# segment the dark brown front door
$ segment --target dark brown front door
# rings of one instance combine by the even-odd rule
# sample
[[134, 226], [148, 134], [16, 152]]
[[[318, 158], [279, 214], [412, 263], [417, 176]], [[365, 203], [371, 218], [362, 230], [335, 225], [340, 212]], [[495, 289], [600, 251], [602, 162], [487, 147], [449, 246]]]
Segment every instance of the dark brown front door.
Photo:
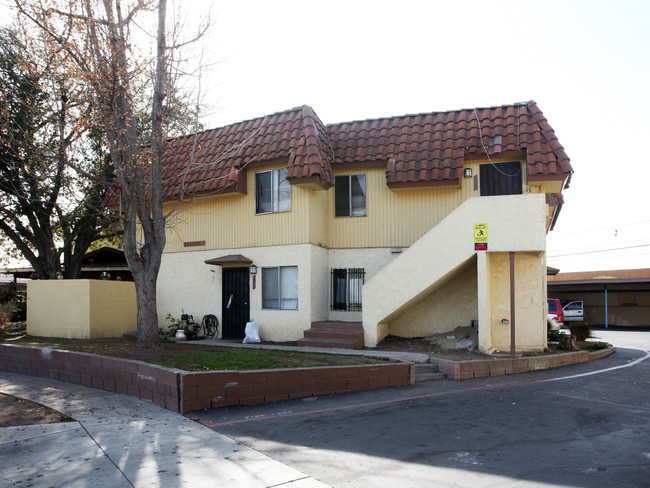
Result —
[[250, 319], [249, 315], [250, 311], [249, 304], [249, 267], [241, 268], [222, 268], [222, 337], [226, 339], [237, 339], [245, 337], [244, 329], [246, 324]]
[[519, 162], [507, 162], [503, 163], [484, 164], [480, 165], [480, 192], [481, 196], [511, 195], [516, 194], [522, 194], [522, 164]]

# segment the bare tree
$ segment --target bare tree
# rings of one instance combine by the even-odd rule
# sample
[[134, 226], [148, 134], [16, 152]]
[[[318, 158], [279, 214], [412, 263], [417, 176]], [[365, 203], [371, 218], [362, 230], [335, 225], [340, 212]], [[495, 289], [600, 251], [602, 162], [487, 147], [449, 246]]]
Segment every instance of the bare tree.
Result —
[[[40, 1], [14, 0], [21, 13], [33, 22], [74, 61], [77, 74], [93, 93], [95, 113], [105, 133], [116, 178], [111, 203], [118, 211], [123, 230], [125, 255], [134, 277], [137, 295], [138, 323], [138, 347], [150, 347], [158, 344], [158, 325], [156, 301], [156, 284], [165, 242], [165, 229], [166, 217], [163, 212], [162, 170], [161, 163], [165, 136], [165, 100], [168, 93], [168, 74], [171, 68], [168, 62], [171, 50], [167, 43], [166, 20], [166, 0], [78, 0]], [[144, 147], [142, 134], [138, 127], [138, 115], [134, 102], [134, 89], [137, 79], [149, 66], [148, 61], [138, 57], [132, 48], [132, 31], [145, 14], [157, 13], [156, 42], [153, 76], [153, 96], [151, 108], [151, 146]]]

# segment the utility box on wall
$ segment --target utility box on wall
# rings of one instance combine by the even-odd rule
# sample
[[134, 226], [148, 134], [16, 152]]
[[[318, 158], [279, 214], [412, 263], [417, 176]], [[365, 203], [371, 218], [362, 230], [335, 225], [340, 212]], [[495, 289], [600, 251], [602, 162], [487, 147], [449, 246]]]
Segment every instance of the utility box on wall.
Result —
[[34, 336], [70, 338], [92, 338], [117, 337], [128, 331], [137, 330], [137, 309], [135, 287], [133, 282], [101, 280], [35, 280], [28, 282], [27, 333]]

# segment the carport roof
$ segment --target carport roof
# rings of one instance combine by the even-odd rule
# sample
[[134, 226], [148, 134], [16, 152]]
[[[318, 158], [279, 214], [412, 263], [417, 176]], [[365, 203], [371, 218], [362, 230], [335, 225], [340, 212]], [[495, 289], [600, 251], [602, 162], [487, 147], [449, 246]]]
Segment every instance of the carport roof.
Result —
[[606, 289], [611, 292], [636, 291], [650, 291], [650, 277], [645, 277], [641, 278], [621, 278], [599, 279], [567, 280], [547, 280], [548, 291], [556, 292], [602, 292]]

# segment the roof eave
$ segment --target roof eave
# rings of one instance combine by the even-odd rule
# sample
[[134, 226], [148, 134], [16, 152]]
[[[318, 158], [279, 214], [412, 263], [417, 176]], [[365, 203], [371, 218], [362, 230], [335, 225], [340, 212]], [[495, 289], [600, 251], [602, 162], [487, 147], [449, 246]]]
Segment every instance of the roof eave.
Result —
[[319, 175], [314, 175], [307, 177], [287, 177], [287, 179], [290, 183], [290, 184], [299, 188], [317, 190], [315, 191], [327, 190], [333, 186], [332, 184], [328, 182], [323, 178]]
[[392, 191], [413, 190], [419, 189], [440, 188], [461, 188], [461, 181], [460, 177], [455, 179], [421, 181], [393, 182], [388, 182], [387, 185]]

